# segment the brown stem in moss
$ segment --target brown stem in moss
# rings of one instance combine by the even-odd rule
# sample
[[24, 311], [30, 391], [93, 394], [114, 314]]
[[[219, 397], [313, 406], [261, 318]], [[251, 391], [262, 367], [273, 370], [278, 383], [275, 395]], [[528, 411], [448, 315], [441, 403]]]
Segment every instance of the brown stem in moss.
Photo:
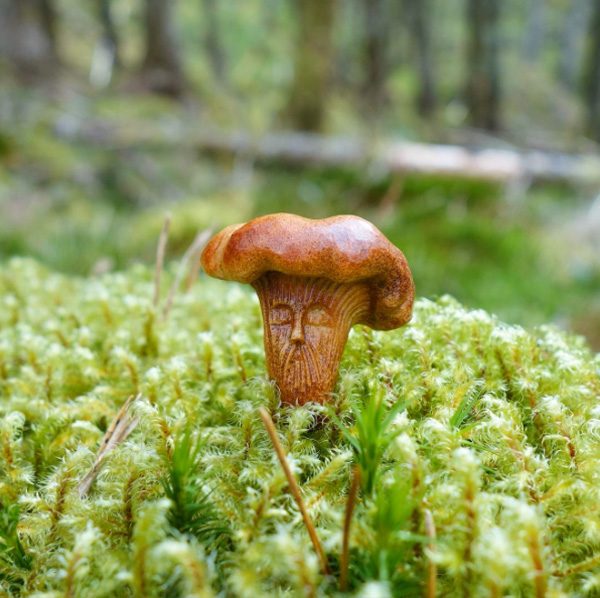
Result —
[[171, 221], [171, 213], [166, 213], [157, 246], [155, 266], [155, 273], [153, 299], [153, 305], [157, 309], [160, 301], [161, 281], [161, 277], [163, 268]]
[[47, 544], [50, 546], [57, 540], [58, 526], [64, 514], [68, 492], [70, 488], [72, 480], [72, 475], [70, 470], [65, 470], [60, 476], [54, 504], [50, 510], [50, 527]]
[[129, 476], [124, 489], [123, 498], [123, 516], [125, 536], [129, 544], [133, 538], [134, 520], [133, 506], [134, 492], [134, 487], [140, 476], [140, 472], [138, 470], [134, 470]]
[[290, 490], [296, 502], [299, 509], [313, 545], [321, 564], [321, 569], [324, 575], [329, 575], [329, 569], [326, 556], [321, 543], [319, 539], [314, 525], [306, 508], [294, 475], [287, 460], [280, 442], [278, 438], [274, 424], [270, 415], [264, 407], [260, 407], [259, 412], [262, 420], [269, 435], [282, 468], [287, 479]]
[[369, 294], [367, 286], [362, 283], [336, 283], [328, 279], [293, 276], [275, 272], [267, 272], [253, 284], [260, 300], [264, 324], [264, 337], [267, 367], [270, 377], [276, 381], [284, 404], [303, 404], [310, 401], [322, 403], [327, 400], [334, 389], [341, 359], [350, 328], [363, 316], [369, 305]]
[[356, 505], [357, 498], [360, 485], [360, 470], [358, 466], [354, 466], [352, 474], [352, 479], [347, 500], [344, 520], [343, 535], [342, 552], [340, 562], [340, 591], [347, 592], [348, 584], [349, 554], [349, 548], [350, 532], [353, 512]]
[[466, 485], [464, 499], [466, 514], [466, 542], [463, 554], [463, 560], [465, 564], [465, 569], [462, 581], [462, 591], [464, 596], [471, 596], [470, 588], [472, 577], [471, 564], [473, 543], [475, 538], [476, 526], [476, 514], [474, 506], [475, 493], [476, 491], [473, 481], [469, 478]]
[[95, 460], [92, 467], [79, 483], [78, 489], [80, 498], [85, 498], [89, 492], [104, 462], [105, 456], [115, 448], [115, 447], [124, 442], [137, 426], [140, 420], [139, 417], [131, 414], [131, 409], [135, 401], [139, 400], [141, 395], [131, 395], [125, 402], [112, 421], [103, 438]]
[[[437, 584], [437, 568], [436, 564], [430, 557], [428, 565], [426, 586], [425, 593], [426, 598], [435, 598], [437, 590], [436, 586]], [[434, 544], [436, 537], [436, 530], [435, 525], [431, 511], [428, 509], [424, 509], [424, 522], [426, 534], [430, 541], [428, 547], [430, 551], [434, 549]]]
[[202, 250], [212, 233], [210, 229], [199, 232], [184, 254], [182, 258], [174, 280], [169, 289], [166, 301], [163, 310], [163, 319], [167, 320], [173, 305], [177, 293], [185, 276], [186, 270], [193, 261], [199, 262], [193, 258]]
[[567, 569], [563, 571], [554, 571], [553, 575], [560, 577], [566, 577], [588, 571], [600, 565], [600, 555], [595, 555], [590, 558], [580, 562]]
[[534, 578], [535, 598], [545, 598], [547, 585], [546, 578], [546, 574], [544, 567], [541, 551], [540, 541], [538, 533], [536, 529], [530, 529], [528, 535], [528, 541], [530, 556], [534, 566]]

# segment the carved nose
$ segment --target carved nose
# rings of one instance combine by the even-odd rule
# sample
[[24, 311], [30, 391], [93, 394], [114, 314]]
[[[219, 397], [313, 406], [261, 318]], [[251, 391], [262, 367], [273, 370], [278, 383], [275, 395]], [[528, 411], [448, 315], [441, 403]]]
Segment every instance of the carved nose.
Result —
[[301, 323], [301, 318], [297, 316], [294, 320], [293, 328], [291, 334], [290, 340], [295, 343], [300, 344], [304, 342], [304, 332]]

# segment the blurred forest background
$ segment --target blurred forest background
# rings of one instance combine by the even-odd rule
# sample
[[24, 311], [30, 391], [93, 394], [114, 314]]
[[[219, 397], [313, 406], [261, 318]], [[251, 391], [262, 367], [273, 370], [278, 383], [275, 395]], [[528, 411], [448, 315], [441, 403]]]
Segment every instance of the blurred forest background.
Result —
[[408, 256], [421, 297], [450, 293], [469, 306], [487, 309], [507, 320], [527, 325], [552, 322], [585, 335], [597, 349], [600, 343], [600, 0], [87, 0], [0, 0], [0, 259], [29, 254], [54, 268], [80, 275], [94, 275], [141, 260], [150, 264], [166, 210], [172, 213], [169, 255], [179, 257], [199, 232], [278, 210], [318, 217], [339, 213], [357, 213], [374, 221]]

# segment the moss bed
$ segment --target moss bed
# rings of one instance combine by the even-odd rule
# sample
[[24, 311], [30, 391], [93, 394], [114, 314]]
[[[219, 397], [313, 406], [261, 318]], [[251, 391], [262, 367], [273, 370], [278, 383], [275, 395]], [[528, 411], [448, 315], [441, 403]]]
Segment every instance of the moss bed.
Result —
[[[126, 272], [85, 279], [56, 275], [31, 260], [15, 259], [0, 267], [0, 596], [314, 596], [338, 594], [343, 522], [353, 463], [361, 465], [362, 482], [351, 526], [349, 594], [364, 596], [433, 595], [432, 574], [438, 596], [600, 596], [600, 359], [580, 340], [545, 327], [532, 331], [504, 324], [483, 311], [469, 311], [450, 298], [418, 301], [411, 325], [385, 334], [357, 327], [350, 334], [337, 391], [329, 406], [282, 407], [265, 376], [260, 309], [251, 289], [201, 278], [189, 293], [178, 293], [168, 319], [152, 306], [153, 272], [141, 265]], [[258, 412], [260, 405], [269, 409], [328, 558], [331, 575], [321, 575], [318, 560]], [[140, 422], [128, 438], [108, 454], [87, 497], [80, 498], [77, 485], [93, 464], [104, 433], [127, 397], [140, 394], [131, 409]]]

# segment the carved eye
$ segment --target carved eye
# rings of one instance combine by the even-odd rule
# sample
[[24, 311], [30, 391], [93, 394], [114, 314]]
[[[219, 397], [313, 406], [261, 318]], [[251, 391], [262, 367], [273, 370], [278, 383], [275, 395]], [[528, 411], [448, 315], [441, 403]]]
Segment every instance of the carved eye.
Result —
[[270, 323], [274, 325], [287, 325], [292, 323], [292, 311], [290, 307], [286, 305], [276, 305], [271, 308], [270, 313]]
[[306, 325], [332, 327], [332, 321], [331, 317], [327, 311], [323, 308], [319, 306], [313, 306], [308, 309], [306, 316]]

